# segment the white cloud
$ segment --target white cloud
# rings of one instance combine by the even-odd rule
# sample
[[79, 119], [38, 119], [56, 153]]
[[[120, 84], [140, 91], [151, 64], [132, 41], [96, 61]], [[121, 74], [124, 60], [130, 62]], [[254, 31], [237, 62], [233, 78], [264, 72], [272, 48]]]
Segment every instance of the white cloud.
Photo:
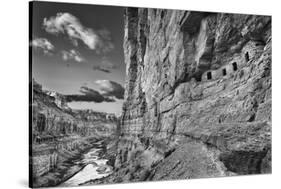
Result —
[[105, 96], [109, 96], [113, 97], [113, 96], [117, 98], [118, 99], [123, 99], [124, 97], [124, 87], [118, 83], [114, 82], [115, 81], [105, 80], [96, 80], [95, 82], [99, 87], [101, 91], [101, 94]]
[[102, 30], [95, 31], [82, 25], [79, 19], [69, 13], [57, 13], [57, 15], [49, 18], [44, 18], [43, 23], [43, 28], [49, 33], [58, 35], [59, 33], [66, 34], [69, 38], [73, 44], [73, 45], [78, 46], [78, 42], [79, 40], [85, 44], [89, 49], [94, 50], [98, 53], [105, 53], [111, 51], [114, 47], [113, 43], [111, 41], [110, 33], [109, 31], [104, 29]]
[[81, 56], [79, 52], [73, 49], [69, 50], [71, 51], [64, 51], [66, 50], [61, 51], [63, 60], [67, 61], [68, 60], [73, 60], [77, 62], [82, 62], [86, 60]]
[[50, 52], [54, 50], [54, 46], [48, 39], [44, 38], [36, 38], [32, 40], [31, 44], [35, 49], [39, 49], [43, 50], [44, 54], [50, 54], [52, 53]]
[[96, 80], [95, 82], [100, 88], [103, 92], [109, 92], [113, 91], [113, 87], [110, 81], [108, 80]]

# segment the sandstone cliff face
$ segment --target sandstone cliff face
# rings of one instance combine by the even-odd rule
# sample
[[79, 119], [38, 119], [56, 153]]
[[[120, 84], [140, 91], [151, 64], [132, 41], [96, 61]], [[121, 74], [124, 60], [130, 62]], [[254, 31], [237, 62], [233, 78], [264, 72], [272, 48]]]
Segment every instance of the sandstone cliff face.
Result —
[[66, 103], [64, 95], [55, 92], [43, 91], [41, 85], [33, 81], [33, 87], [32, 118], [32, 126], [33, 142], [38, 142], [37, 140], [40, 138], [45, 138], [47, 141], [53, 137], [62, 137], [68, 135], [73, 135], [88, 136], [97, 134], [98, 131], [103, 131], [105, 135], [109, 135], [113, 133], [116, 133], [116, 129], [118, 120], [114, 114], [109, 114], [101, 112], [97, 112], [89, 110], [73, 110], [68, 107]]
[[118, 146], [118, 156], [115, 162], [116, 172], [114, 181], [143, 180], [157, 180], [181, 178], [209, 177], [242, 174], [271, 173], [271, 167], [271, 17], [248, 15], [216, 13], [192, 12], [171, 10], [127, 8], [125, 12], [125, 25], [124, 48], [127, 78], [126, 83], [125, 101], [121, 121], [121, 134]]
[[[79, 166], [73, 166], [70, 160], [79, 157], [85, 151], [93, 146], [93, 143], [100, 139], [107, 139], [105, 138], [115, 136], [118, 121], [115, 115], [87, 110], [72, 110], [65, 104], [64, 95], [54, 92], [43, 91], [41, 85], [33, 81], [32, 114], [31, 131], [32, 135], [31, 140], [32, 144], [31, 145], [30, 164], [32, 167], [33, 187], [54, 186], [62, 180], [67, 170], [79, 170]], [[53, 170], [56, 170], [57, 174], [54, 174]], [[73, 169], [68, 168], [72, 166]]]
[[40, 142], [39, 139], [40, 137], [55, 136], [59, 137], [68, 134], [73, 134], [77, 133], [82, 134], [85, 129], [84, 125], [79, 125], [76, 119], [71, 115], [66, 112], [62, 109], [55, 103], [56, 99], [52, 96], [48, 95], [39, 88], [34, 87], [33, 90], [32, 114], [32, 133], [33, 137], [32, 142]]
[[82, 122], [84, 126], [88, 128], [88, 132], [94, 134], [101, 136], [108, 137], [116, 135], [117, 130], [117, 126], [119, 123], [119, 119], [113, 114], [101, 112], [97, 112], [92, 110], [71, 110], [71, 114], [80, 122]]

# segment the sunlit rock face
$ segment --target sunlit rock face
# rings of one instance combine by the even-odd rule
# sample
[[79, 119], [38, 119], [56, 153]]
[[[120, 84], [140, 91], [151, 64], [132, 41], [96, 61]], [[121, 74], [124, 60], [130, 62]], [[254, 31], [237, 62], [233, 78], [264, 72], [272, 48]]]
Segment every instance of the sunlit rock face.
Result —
[[[47, 138], [52, 136], [55, 137], [60, 137], [65, 135], [78, 134], [82, 134], [82, 135], [86, 134], [86, 129], [83, 124], [79, 124], [79, 120], [78, 120], [72, 115], [57, 105], [58, 98], [55, 97], [58, 95], [51, 95], [47, 92], [40, 90], [40, 88], [33, 87], [32, 111], [32, 136], [33, 134], [32, 142], [37, 143], [44, 142], [43, 138]], [[43, 141], [39, 141], [41, 137]]]
[[193, 178], [264, 173], [271, 173], [271, 42], [271, 17], [233, 14], [180, 11], [172, 10], [127, 8], [124, 15], [125, 23], [124, 48], [126, 68], [126, 82], [125, 101], [121, 120], [120, 137], [118, 148], [118, 156], [115, 162], [116, 174], [116, 181], [151, 180], [157, 180], [183, 178]]
[[42, 86], [35, 81], [32, 82], [33, 88], [32, 100], [31, 107], [32, 105], [31, 136], [30, 140], [32, 147], [30, 157], [30, 164], [32, 167], [32, 176], [34, 187], [50, 186], [54, 186], [60, 182], [62, 178], [51, 173], [55, 170], [61, 174], [67, 170], [70, 166], [69, 160], [77, 158], [84, 152], [91, 147], [96, 140], [105, 139], [108, 137], [114, 137], [116, 133], [118, 123], [118, 119], [114, 114], [110, 114], [88, 110], [73, 110], [69, 108], [65, 102], [65, 96], [56, 92], [51, 92], [42, 90]]
[[63, 95], [54, 91], [46, 91], [46, 94], [52, 97], [53, 97], [54, 101], [54, 102], [59, 108], [64, 109], [69, 109], [69, 108], [67, 104], [66, 97]]
[[65, 100], [65, 96], [56, 92], [44, 91], [42, 90], [42, 86], [34, 81], [33, 82], [33, 88], [32, 111], [32, 134], [33, 136], [32, 141], [36, 143], [44, 142], [53, 140], [52, 138], [74, 135], [85, 136], [90, 136], [98, 133], [101, 134], [108, 135], [116, 133], [117, 124], [118, 120], [114, 114], [110, 114], [101, 112], [97, 112], [90, 110], [73, 110], [68, 107]]
[[76, 119], [83, 123], [86, 128], [88, 129], [88, 133], [91, 135], [95, 135], [104, 136], [104, 137], [116, 135], [117, 129], [117, 125], [119, 124], [119, 120], [116, 116], [115, 114], [106, 113], [102, 112], [98, 112], [91, 110], [72, 110], [71, 113]]

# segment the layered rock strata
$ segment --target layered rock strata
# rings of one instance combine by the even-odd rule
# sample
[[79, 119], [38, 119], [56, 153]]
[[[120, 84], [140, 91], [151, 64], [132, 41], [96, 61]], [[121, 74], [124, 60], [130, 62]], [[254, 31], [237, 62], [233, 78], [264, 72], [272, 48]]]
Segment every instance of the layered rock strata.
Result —
[[64, 95], [58, 93], [45, 91], [43, 90], [41, 85], [34, 81], [33, 81], [32, 112], [32, 117], [30, 129], [31, 133], [30, 144], [30, 166], [32, 183], [33, 187], [51, 186], [55, 186], [68, 177], [81, 169], [81, 165], [76, 165], [72, 162], [81, 156], [84, 152], [93, 147], [93, 144], [98, 140], [110, 140], [115, 137], [117, 128], [118, 120], [114, 115], [100, 112], [96, 112], [89, 110], [72, 110], [65, 104]]
[[124, 17], [125, 21], [124, 49], [126, 68], [126, 87], [125, 96], [115, 168], [116, 173], [111, 177], [113, 182], [119, 182], [149, 180], [180, 179], [266, 173], [271, 173], [271, 34], [271, 16], [266, 16], [218, 13], [213, 13], [137, 8], [126, 8]]

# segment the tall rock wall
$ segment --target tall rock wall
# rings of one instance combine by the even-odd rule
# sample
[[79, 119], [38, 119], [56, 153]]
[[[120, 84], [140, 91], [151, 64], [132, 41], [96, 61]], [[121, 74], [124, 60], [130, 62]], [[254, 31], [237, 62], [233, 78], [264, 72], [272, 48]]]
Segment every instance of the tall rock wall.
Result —
[[33, 81], [33, 90], [32, 113], [32, 142], [38, 142], [37, 139], [42, 138], [40, 139], [46, 138], [45, 142], [57, 137], [59, 138], [61, 137], [73, 135], [88, 136], [101, 134], [104, 135], [111, 135], [116, 133], [116, 129], [118, 120], [116, 116], [112, 114], [101, 112], [97, 112], [90, 110], [73, 110], [67, 106], [65, 99], [65, 95], [60, 94], [56, 92], [44, 91], [42, 90], [42, 86], [35, 81]]
[[32, 142], [41, 142], [36, 140], [40, 138], [47, 138], [51, 136], [55, 136], [59, 137], [67, 134], [71, 135], [72, 134], [82, 134], [85, 129], [83, 125], [79, 124], [77, 120], [73, 116], [69, 114], [58, 106], [55, 102], [56, 101], [54, 97], [47, 94], [39, 88], [33, 87], [33, 91], [32, 112], [32, 126], [31, 124], [32, 132]]
[[33, 87], [32, 100], [31, 104], [32, 108], [32, 118], [30, 128], [31, 133], [30, 148], [30, 168], [32, 171], [31, 175], [33, 187], [54, 186], [63, 180], [64, 175], [69, 176], [66, 172], [68, 170], [72, 171], [82, 169], [78, 166], [73, 166], [72, 161], [70, 161], [78, 158], [86, 151], [93, 147], [93, 145], [96, 141], [101, 139], [108, 140], [112, 140], [116, 135], [118, 120], [114, 114], [103, 113], [90, 110], [72, 110], [65, 103], [65, 96], [56, 92], [43, 91], [42, 86], [33, 80], [32, 83]]
[[235, 14], [192, 12], [187, 11], [135, 8], [126, 8], [124, 17], [125, 21], [124, 48], [126, 68], [126, 89], [122, 115], [117, 159], [115, 165], [117, 172], [115, 176], [117, 180], [158, 180], [180, 178], [208, 177], [241, 174], [271, 173], [271, 17]]

